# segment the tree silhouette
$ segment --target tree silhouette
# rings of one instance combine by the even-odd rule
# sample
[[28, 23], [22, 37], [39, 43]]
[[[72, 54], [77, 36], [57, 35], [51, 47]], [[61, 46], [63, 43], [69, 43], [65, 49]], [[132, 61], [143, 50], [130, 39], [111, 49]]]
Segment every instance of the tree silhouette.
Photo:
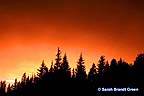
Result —
[[117, 63], [116, 59], [112, 59], [111, 61], [110, 68], [111, 72], [114, 73], [117, 71]]
[[63, 61], [61, 65], [61, 69], [60, 67], [62, 73], [63, 79], [65, 78], [66, 79], [70, 79], [71, 75], [71, 70], [68, 63], [66, 53], [65, 54], [63, 58]]
[[17, 79], [16, 77], [14, 84], [14, 90], [17, 90], [17, 86], [18, 82], [17, 83]]
[[98, 72], [99, 76], [103, 76], [104, 69], [105, 63], [105, 56], [101, 56], [98, 64]]
[[10, 96], [12, 95], [12, 90], [10, 84], [8, 84], [7, 91], [7, 95]]
[[135, 61], [134, 62], [134, 70], [135, 80], [136, 82], [134, 83], [138, 83], [136, 85], [141, 88], [142, 87], [144, 86], [144, 74], [143, 76], [144, 70], [144, 55], [142, 52], [141, 54], [137, 54], [139, 55], [137, 56]]
[[56, 61], [54, 65], [54, 78], [57, 79], [61, 79], [61, 69], [60, 71], [61, 65], [61, 59], [62, 61], [61, 56], [61, 52], [58, 46], [58, 51], [57, 52], [55, 61]]
[[52, 80], [54, 79], [54, 67], [53, 62], [52, 60], [51, 65], [49, 71], [49, 79]]
[[116, 59], [112, 59], [110, 65], [110, 75], [111, 81], [111, 85], [114, 86], [116, 85], [117, 75], [117, 63]]
[[0, 84], [0, 95], [2, 96], [6, 96], [6, 91], [5, 93], [6, 87], [6, 81], [1, 81]]
[[144, 68], [144, 54], [138, 54], [138, 56], [137, 56], [135, 61], [134, 62], [134, 66], [136, 70], [136, 71], [140, 73], [143, 72]]
[[51, 68], [50, 66], [49, 72], [52, 73], [54, 72], [54, 68], [53, 61], [51, 63]]
[[107, 61], [104, 67], [104, 75], [108, 75], [110, 72], [110, 67], [108, 61]]
[[96, 66], [93, 62], [92, 67], [91, 69], [90, 67], [90, 70], [88, 74], [88, 78], [90, 81], [91, 82], [95, 82], [96, 80], [97, 73], [96, 68]]
[[104, 79], [103, 78], [105, 65], [105, 56], [101, 56], [99, 61], [98, 64], [98, 78], [99, 86], [103, 86], [104, 84]]
[[84, 62], [82, 55], [83, 54], [81, 54], [79, 59], [77, 63], [76, 76], [77, 79], [86, 79], [87, 75], [86, 74]]
[[75, 90], [75, 94], [76, 92], [78, 95], [82, 95], [81, 96], [86, 94], [88, 86], [87, 83], [88, 83], [87, 80], [87, 76], [85, 67], [84, 62], [84, 60], [82, 56], [82, 52], [80, 55], [80, 58], [78, 59], [76, 71], [76, 81], [74, 85], [77, 86]]
[[21, 82], [24, 86], [26, 83], [26, 78], [27, 80], [26, 75], [26, 73], [24, 73], [21, 80]]
[[97, 79], [97, 75], [96, 66], [93, 62], [91, 69], [90, 67], [90, 70], [88, 74], [88, 77], [89, 85], [88, 85], [90, 89], [91, 90], [87, 90], [90, 91], [91, 95], [94, 95], [96, 87]]
[[61, 63], [61, 52], [59, 48], [58, 46], [58, 51], [56, 55], [56, 60], [55, 58], [56, 62], [54, 66], [55, 71], [58, 71], [60, 69]]
[[104, 67], [104, 77], [103, 75], [104, 80], [104, 84], [106, 87], [110, 87], [110, 81], [111, 83], [110, 76], [110, 67], [108, 61], [106, 61], [106, 63]]
[[38, 70], [37, 74], [40, 79], [46, 74], [48, 73], [48, 69], [44, 62], [44, 60], [43, 60], [41, 65], [39, 69]]
[[[117, 86], [118, 84], [121, 88], [121, 86], [126, 86], [124, 87], [129, 86], [128, 82], [129, 78], [129, 73], [130, 69], [129, 68], [129, 64], [128, 63], [124, 61], [120, 58], [119, 62], [118, 60], [117, 71]], [[119, 84], [119, 82], [122, 82], [122, 84]]]

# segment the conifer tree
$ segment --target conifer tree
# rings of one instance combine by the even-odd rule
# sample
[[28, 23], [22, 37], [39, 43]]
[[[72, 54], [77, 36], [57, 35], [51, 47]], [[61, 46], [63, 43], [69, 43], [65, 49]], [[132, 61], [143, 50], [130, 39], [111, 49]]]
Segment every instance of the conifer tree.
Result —
[[104, 85], [107, 87], [111, 87], [109, 86], [110, 84], [110, 77], [111, 79], [110, 74], [110, 66], [108, 61], [107, 60], [104, 68], [104, 73], [103, 78], [104, 76], [103, 80], [104, 78]]
[[118, 71], [117, 68], [118, 70], [118, 65], [116, 59], [112, 59], [111, 61], [110, 68], [110, 72], [111, 78], [110, 76], [111, 81], [111, 85], [114, 86], [116, 86], [117, 80], [117, 75]]
[[111, 62], [110, 66], [110, 70], [113, 74], [114, 73], [117, 71], [117, 63], [116, 59], [112, 59]]
[[84, 58], [83, 60], [82, 54], [81, 54], [79, 59], [77, 63], [76, 76], [77, 79], [86, 79], [87, 76], [85, 67], [84, 62]]
[[108, 61], [107, 61], [104, 68], [104, 73], [108, 74], [110, 71], [110, 67]]
[[16, 77], [14, 84], [14, 90], [17, 90], [17, 82], [18, 84], [17, 79]]
[[144, 85], [144, 80], [143, 76], [144, 70], [144, 53], [140, 53], [142, 54], [138, 54], [135, 61], [134, 62], [134, 77], [135, 75], [134, 79], [135, 77], [135, 82], [137, 85], [137, 86], [142, 88]]
[[100, 77], [103, 76], [105, 64], [105, 56], [101, 56], [98, 64], [98, 73]]
[[37, 74], [40, 79], [42, 79], [43, 76], [48, 73], [48, 69], [44, 62], [44, 60], [43, 60], [41, 65], [39, 69], [38, 70]]
[[56, 60], [55, 58], [56, 62], [54, 66], [54, 70], [57, 71], [60, 69], [61, 63], [61, 52], [59, 48], [58, 46], [58, 51], [56, 55]]
[[49, 72], [52, 73], [54, 72], [54, 68], [53, 61], [51, 63], [51, 68], [50, 66]]
[[24, 86], [26, 83], [26, 73], [24, 73], [21, 80], [21, 82]]
[[64, 76], [64, 78], [68, 79], [69, 78], [70, 80], [71, 75], [71, 71], [69, 66], [66, 54], [66, 52], [63, 58], [63, 61], [61, 65], [61, 70], [62, 74], [60, 75]]
[[6, 81], [1, 81], [0, 86], [0, 96], [5, 96], [6, 94]]
[[97, 76], [96, 67], [94, 63], [93, 62], [91, 69], [90, 67], [90, 71], [88, 75], [88, 79], [92, 82], [96, 80], [96, 74]]
[[12, 92], [11, 86], [9, 82], [7, 89], [7, 95], [10, 96], [11, 96]]

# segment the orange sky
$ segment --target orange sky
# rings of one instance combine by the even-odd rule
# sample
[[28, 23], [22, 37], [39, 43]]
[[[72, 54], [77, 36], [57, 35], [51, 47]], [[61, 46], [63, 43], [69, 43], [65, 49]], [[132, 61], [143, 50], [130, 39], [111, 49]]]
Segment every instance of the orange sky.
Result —
[[127, 62], [132, 63], [138, 53], [143, 52], [144, 48], [144, 8], [143, 4], [141, 0], [3, 0], [0, 4], [0, 67], [0, 80], [10, 80], [16, 78], [20, 80], [22, 73], [26, 72], [30, 75], [37, 70], [41, 63], [43, 59], [44, 59], [48, 67], [50, 66], [50, 62], [55, 59], [58, 45], [60, 47], [62, 52], [62, 57], [66, 51], [71, 68], [76, 67], [76, 63], [79, 58], [81, 51], [85, 60], [86, 69], [88, 71], [94, 61], [97, 65], [98, 60], [101, 55], [105, 55], [109, 62], [113, 57], [117, 59], [121, 57]]

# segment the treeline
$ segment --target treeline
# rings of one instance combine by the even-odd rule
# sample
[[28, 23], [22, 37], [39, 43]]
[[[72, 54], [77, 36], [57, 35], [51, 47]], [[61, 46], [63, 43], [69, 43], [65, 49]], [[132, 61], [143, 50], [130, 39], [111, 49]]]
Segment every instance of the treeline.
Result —
[[[93, 63], [92, 66], [89, 71], [87, 75], [86, 70], [84, 63], [84, 60], [81, 53], [78, 60], [76, 69], [71, 69], [68, 62], [66, 54], [65, 54], [63, 58], [61, 56], [61, 52], [59, 48], [58, 47], [58, 51], [56, 55], [55, 63], [52, 62], [50, 68], [47, 67], [44, 61], [43, 60], [41, 65], [37, 71], [37, 75], [34, 75], [30, 77], [26, 75], [26, 73], [23, 74], [21, 81], [17, 81], [17, 79], [16, 78], [14, 84], [10, 85], [9, 83], [8, 87], [6, 87], [6, 83], [5, 81], [1, 81], [0, 86], [0, 96], [54, 96], [58, 95], [67, 96], [71, 95], [76, 96], [88, 95], [89, 96], [111, 96], [109, 95], [116, 96], [142, 96], [139, 94], [144, 94], [144, 89], [143, 91], [144, 85], [144, 54], [138, 54], [133, 64], [129, 64], [121, 59], [117, 60], [112, 58], [111, 62], [106, 61], [105, 56], [101, 56], [96, 67], [96, 64]], [[136, 92], [104, 92], [98, 91], [98, 88], [129, 88], [137, 88], [140, 90]]]

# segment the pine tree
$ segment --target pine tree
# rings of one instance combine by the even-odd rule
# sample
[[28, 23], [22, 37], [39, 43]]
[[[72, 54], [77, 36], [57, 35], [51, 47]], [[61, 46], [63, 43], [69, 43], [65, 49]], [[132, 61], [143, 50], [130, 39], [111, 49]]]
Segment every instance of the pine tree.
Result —
[[82, 55], [83, 54], [81, 54], [79, 59], [77, 63], [76, 76], [77, 79], [86, 79], [87, 75], [86, 76], [86, 71], [83, 58]]
[[123, 63], [122, 58], [120, 58], [119, 62], [118, 60], [118, 65], [120, 65], [120, 67]]
[[17, 79], [16, 77], [14, 84], [14, 90], [17, 90], [17, 82], [18, 84]]
[[103, 75], [104, 79], [104, 83], [105, 87], [110, 87], [110, 77], [111, 79], [110, 74], [110, 67], [108, 62], [107, 60], [104, 68], [104, 77]]
[[114, 73], [117, 71], [117, 63], [116, 59], [112, 59], [111, 61], [110, 68], [111, 72]]
[[116, 86], [117, 80], [117, 75], [118, 77], [117, 72], [118, 74], [117, 70], [118, 72], [117, 68], [118, 70], [117, 64], [118, 66], [116, 59], [112, 59], [111, 61], [110, 68], [110, 73], [111, 77], [110, 80], [111, 78], [110, 82], [111, 80], [111, 85], [114, 86]]
[[26, 80], [26, 84], [29, 84], [30, 80], [29, 75]]
[[140, 74], [141, 73], [143, 72], [140, 72], [144, 70], [144, 54], [140, 53], [142, 54], [138, 54], [138, 56], [137, 56], [135, 61], [134, 62], [134, 66], [137, 71], [138, 73], [138, 70]]
[[101, 56], [98, 64], [98, 73], [100, 77], [103, 76], [104, 69], [105, 65], [105, 56]]
[[24, 86], [26, 83], [26, 73], [24, 73], [21, 80], [21, 82]]
[[96, 80], [97, 71], [96, 73], [96, 67], [94, 63], [92, 65], [92, 69], [91, 67], [90, 71], [88, 75], [88, 79], [91, 81], [89, 82], [92, 82]]
[[61, 65], [61, 69], [66, 70], [64, 71], [69, 70], [70, 70], [69, 67], [69, 65], [67, 59], [66, 52], [63, 58], [63, 61]]
[[42, 79], [43, 76], [48, 73], [48, 69], [44, 62], [44, 60], [43, 60], [41, 65], [39, 69], [38, 70], [37, 74], [40, 79]]
[[108, 74], [110, 71], [110, 67], [108, 61], [107, 61], [104, 68], [104, 73]]
[[144, 53], [140, 53], [142, 54], [138, 54], [135, 61], [134, 62], [134, 70], [135, 82], [137, 85], [137, 86], [142, 88], [144, 85], [144, 80], [143, 76], [144, 70]]
[[6, 96], [6, 81], [1, 81], [0, 86], [0, 96]]
[[33, 84], [36, 83], [34, 79], [36, 78], [35, 74], [32, 74], [31, 78], [30, 79]]
[[105, 56], [101, 56], [99, 61], [98, 62], [98, 76], [97, 74], [98, 78], [97, 80], [98, 82], [98, 86], [101, 86], [101, 88], [104, 84], [104, 75], [105, 61]]
[[52, 73], [54, 72], [54, 68], [53, 61], [51, 63], [51, 68], [50, 66], [49, 72]]
[[12, 92], [12, 90], [10, 84], [8, 84], [7, 91], [7, 95], [10, 96], [11, 96]]
[[69, 79], [70, 79], [71, 75], [71, 71], [69, 66], [66, 54], [66, 52], [63, 58], [63, 61], [61, 65], [61, 70], [62, 74], [60, 74], [64, 77], [62, 78]]
[[52, 80], [54, 79], [54, 67], [53, 62], [52, 60], [51, 65], [49, 71], [49, 79]]
[[56, 55], [56, 60], [55, 58], [56, 62], [54, 66], [55, 71], [58, 71], [60, 69], [61, 63], [61, 53], [59, 48], [58, 46], [58, 51]]

